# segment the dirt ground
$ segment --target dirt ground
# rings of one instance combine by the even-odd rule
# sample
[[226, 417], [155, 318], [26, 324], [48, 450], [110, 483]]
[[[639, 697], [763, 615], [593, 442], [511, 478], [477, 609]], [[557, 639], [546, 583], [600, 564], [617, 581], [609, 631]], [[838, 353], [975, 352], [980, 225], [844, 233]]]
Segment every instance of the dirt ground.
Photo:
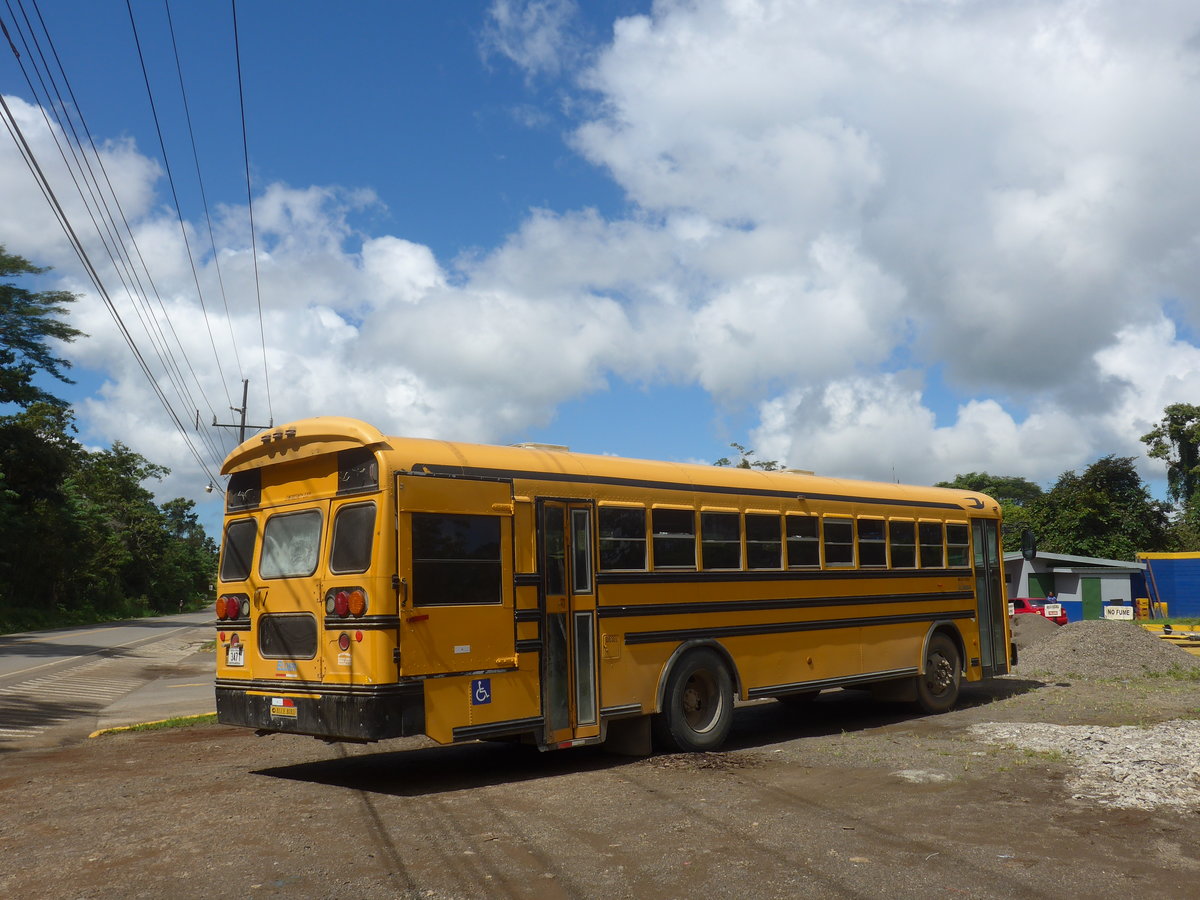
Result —
[[970, 729], [984, 723], [1034, 722], [1067, 725], [1143, 725], [1200, 718], [1200, 684], [1167, 677], [1068, 681], [1011, 676], [965, 689], [962, 707], [944, 716], [920, 717], [853, 692], [830, 692], [801, 710], [767, 700], [738, 708], [732, 740], [721, 753], [628, 759], [587, 748], [548, 754], [500, 743], [437, 747], [417, 738], [364, 746], [331, 745], [295, 736], [262, 736], [218, 725], [105, 736], [64, 747], [11, 753], [0, 758], [0, 895], [10, 897], [192, 897], [231, 896], [463, 898], [889, 897], [1193, 897], [1200, 872], [1200, 805], [1124, 809], [1074, 794], [1072, 756], [986, 742]]

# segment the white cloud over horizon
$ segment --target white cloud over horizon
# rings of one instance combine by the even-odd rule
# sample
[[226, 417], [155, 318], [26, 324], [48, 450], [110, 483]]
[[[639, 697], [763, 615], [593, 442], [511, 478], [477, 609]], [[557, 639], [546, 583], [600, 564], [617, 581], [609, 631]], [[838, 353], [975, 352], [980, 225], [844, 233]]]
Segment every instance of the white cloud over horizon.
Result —
[[[581, 53], [573, 3], [508, 1], [492, 7], [490, 52], [578, 97], [569, 147], [613, 179], [628, 203], [620, 218], [590, 208], [534, 209], [498, 244], [447, 260], [405, 234], [363, 233], [354, 217], [387, 201], [343, 171], [324, 185], [269, 184], [254, 196], [266, 348], [276, 422], [317, 414], [357, 415], [390, 432], [487, 441], [510, 441], [551, 420], [563, 403], [618, 385], [698, 384], [721, 406], [758, 410], [750, 441], [761, 456], [832, 475], [930, 483], [968, 470], [1021, 475], [1043, 483], [1108, 453], [1141, 456], [1139, 439], [1168, 404], [1200, 398], [1200, 350], [1189, 336], [1200, 324], [1200, 171], [1200, 123], [1186, 112], [1200, 105], [1200, 8], [1188, 3], [1026, 2], [1003, 4], [658, 0], [649, 14], [618, 20], [606, 41]], [[220, 207], [216, 224], [221, 275], [232, 310], [227, 322], [211, 254], [199, 263], [213, 338], [199, 309], [177, 221], [165, 204], [160, 164], [126, 138], [105, 143], [105, 159], [179, 337], [218, 413], [237, 376], [231, 363], [222, 387], [212, 346], [236, 335], [242, 369], [257, 379], [263, 365], [245, 209], [235, 203]], [[109, 379], [79, 410], [94, 432], [116, 440], [138, 433], [140, 452], [181, 472], [193, 465], [78, 267], [12, 146], [0, 144], [0, 243], [40, 264], [50, 264], [86, 299], [75, 305], [71, 322], [92, 336], [70, 346], [71, 359]], [[37, 107], [8, 98], [41, 157], [55, 154]]]

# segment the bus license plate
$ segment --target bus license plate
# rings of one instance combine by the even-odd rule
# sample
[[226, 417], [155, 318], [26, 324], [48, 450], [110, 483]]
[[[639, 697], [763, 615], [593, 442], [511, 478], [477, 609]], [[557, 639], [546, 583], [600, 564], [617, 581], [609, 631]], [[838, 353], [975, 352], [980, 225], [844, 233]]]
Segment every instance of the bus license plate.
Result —
[[244, 666], [244, 646], [241, 644], [232, 644], [227, 649], [227, 655], [226, 664], [229, 666]]

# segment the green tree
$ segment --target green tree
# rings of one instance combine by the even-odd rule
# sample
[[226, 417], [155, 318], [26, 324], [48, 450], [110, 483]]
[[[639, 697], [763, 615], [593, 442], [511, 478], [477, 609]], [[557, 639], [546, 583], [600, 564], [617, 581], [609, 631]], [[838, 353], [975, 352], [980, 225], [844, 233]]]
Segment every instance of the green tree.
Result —
[[24, 407], [40, 402], [63, 407], [65, 402], [32, 383], [39, 370], [67, 384], [72, 382], [64, 373], [71, 363], [52, 354], [48, 340], [70, 342], [83, 333], [58, 318], [66, 312], [66, 305], [75, 300], [75, 295], [64, 291], [33, 292], [12, 282], [8, 279], [44, 273], [47, 269], [35, 266], [22, 257], [10, 254], [0, 244], [0, 403], [12, 403]]
[[722, 457], [714, 462], [714, 466], [725, 467], [734, 467], [746, 469], [758, 469], [766, 471], [776, 471], [782, 468], [781, 464], [775, 460], [753, 460], [755, 450], [746, 448], [738, 442], [731, 442], [730, 446], [738, 452], [738, 460], [735, 464], [729, 457]]
[[1147, 445], [1147, 456], [1165, 461], [1167, 466], [1167, 492], [1175, 507], [1172, 528], [1175, 550], [1200, 550], [1200, 406], [1182, 403], [1167, 406], [1159, 423], [1140, 439]]
[[1022, 477], [1009, 475], [995, 476], [985, 472], [971, 472], [957, 475], [952, 481], [938, 483], [934, 486], [967, 490], [987, 494], [1005, 505], [1023, 506], [1043, 496], [1044, 492], [1040, 486]]
[[1040, 549], [1050, 552], [1115, 559], [1132, 560], [1138, 551], [1155, 551], [1167, 549], [1170, 541], [1168, 512], [1162, 503], [1154, 500], [1135, 468], [1134, 458], [1109, 455], [1093, 463], [1081, 475], [1071, 471], [1063, 473], [1050, 491], [1024, 508], [1025, 519], [1038, 535]]

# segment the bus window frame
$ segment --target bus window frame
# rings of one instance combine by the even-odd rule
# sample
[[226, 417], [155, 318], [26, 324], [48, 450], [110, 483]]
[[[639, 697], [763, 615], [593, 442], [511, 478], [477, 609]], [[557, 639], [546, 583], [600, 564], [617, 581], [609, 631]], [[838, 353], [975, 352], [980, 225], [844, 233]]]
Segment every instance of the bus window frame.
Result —
[[[856, 569], [858, 563], [854, 517], [847, 514], [822, 514], [821, 519], [821, 545], [824, 568], [849, 569]], [[833, 543], [832, 546], [839, 547], [849, 546], [851, 558], [850, 562], [829, 562], [829, 549], [831, 543], [827, 537], [827, 524], [845, 524], [849, 530], [850, 538], [849, 543], [841, 542]]]
[[[336, 507], [333, 511], [333, 524], [330, 531], [329, 547], [327, 557], [327, 566], [330, 573], [339, 577], [344, 575], [361, 574], [369, 571], [375, 560], [375, 546], [379, 512], [377, 503], [373, 500], [349, 502]], [[334, 562], [335, 552], [338, 546], [338, 524], [344, 511], [366, 508], [371, 507], [373, 511], [372, 522], [370, 531], [367, 563], [364, 567], [355, 569], [334, 569]]]
[[[700, 560], [698, 549], [699, 531], [695, 507], [666, 504], [654, 504], [650, 508], [651, 567], [653, 571], [663, 570], [668, 571], [697, 571]], [[676, 565], [662, 564], [658, 563], [658, 539], [682, 541], [687, 533], [681, 532], [655, 532], [654, 514], [659, 511], [666, 512], [685, 512], [691, 515], [692, 530], [690, 533], [692, 549], [692, 562], [688, 564]]]
[[[239, 583], [248, 580], [253, 573], [259, 535], [258, 520], [252, 516], [228, 520], [225, 525], [218, 569], [218, 580], [224, 583]], [[245, 561], [245, 574], [238, 578], [229, 578], [224, 571], [231, 543], [229, 539], [229, 532], [233, 527], [247, 523], [253, 526], [253, 538], [249, 547], [250, 551]]]

